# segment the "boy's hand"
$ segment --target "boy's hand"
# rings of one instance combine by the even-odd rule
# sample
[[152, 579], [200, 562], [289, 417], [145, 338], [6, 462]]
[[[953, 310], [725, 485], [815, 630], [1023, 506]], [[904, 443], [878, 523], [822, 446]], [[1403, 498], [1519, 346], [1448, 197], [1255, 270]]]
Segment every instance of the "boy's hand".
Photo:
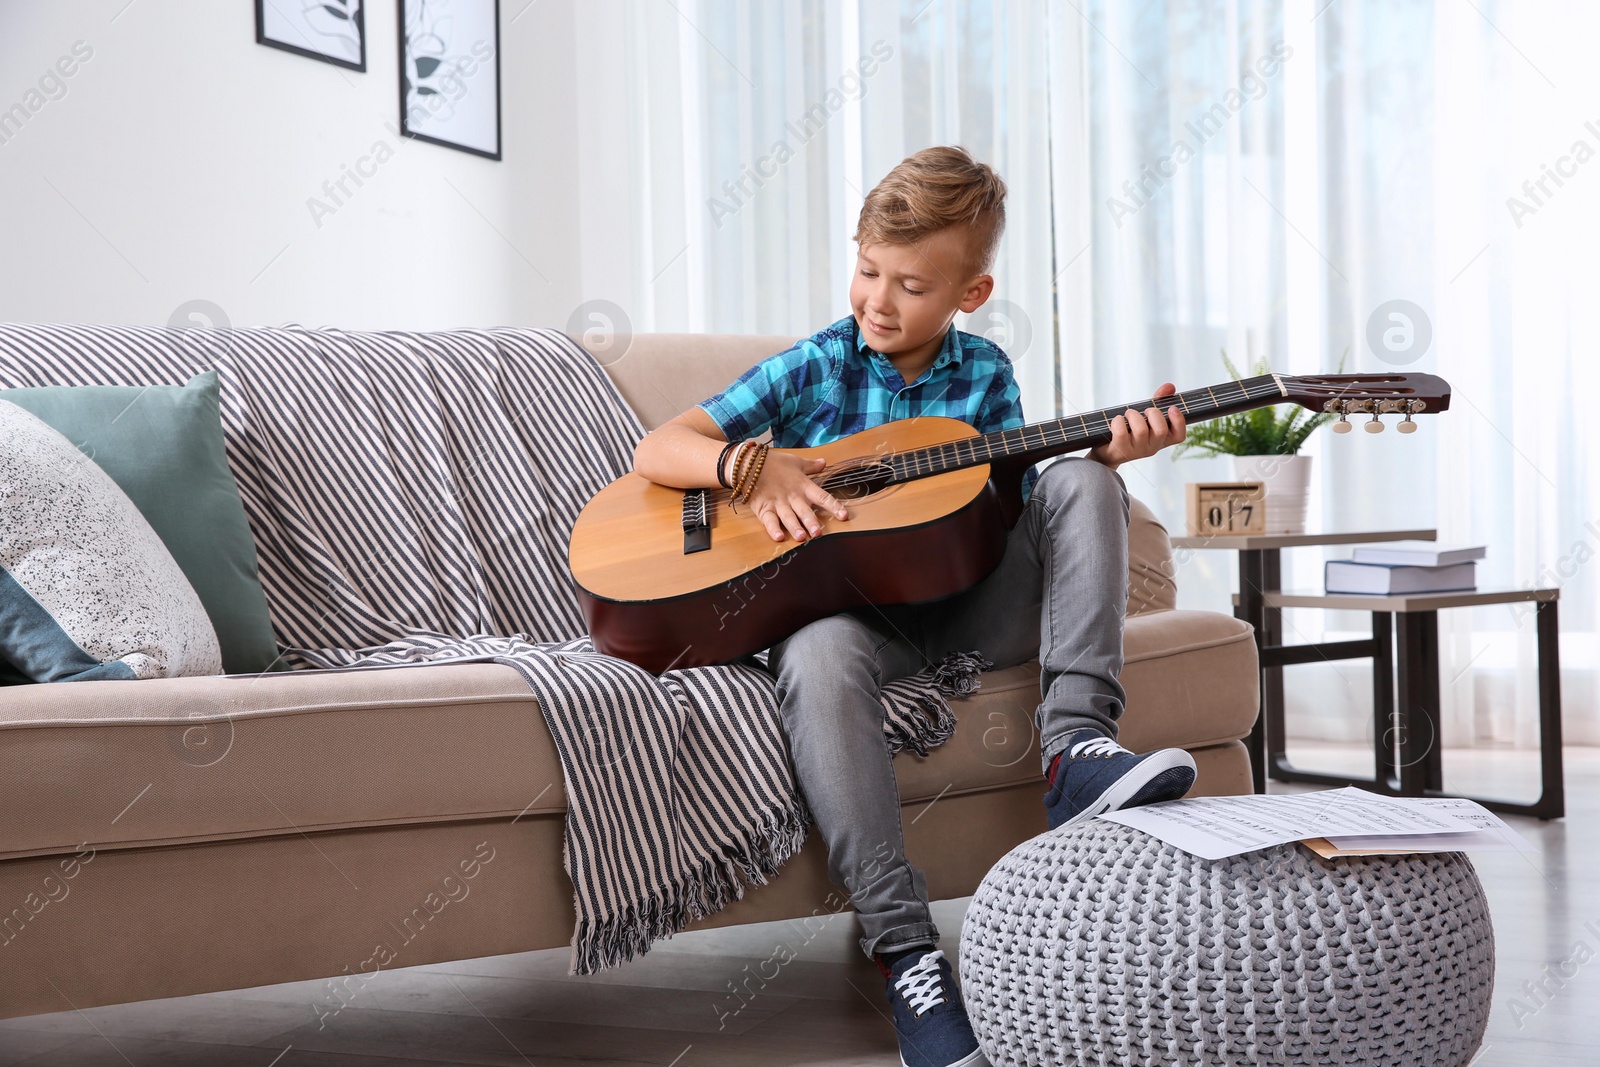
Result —
[[825, 469], [826, 461], [819, 457], [806, 458], [773, 449], [767, 456], [759, 477], [747, 503], [775, 541], [782, 541], [788, 536], [803, 542], [821, 532], [822, 526], [817, 516], [818, 509], [843, 520], [849, 517], [844, 505], [809, 477]]
[[[1088, 456], [1114, 470], [1122, 463], [1152, 456], [1167, 446], [1183, 442], [1186, 437], [1186, 421], [1180, 406], [1169, 406], [1164, 415], [1159, 407], [1153, 405], [1141, 413], [1130, 407], [1125, 414], [1113, 417], [1110, 421], [1112, 440], [1089, 451]], [[1158, 398], [1176, 393], [1176, 387], [1169, 381], [1157, 389], [1153, 397]]]

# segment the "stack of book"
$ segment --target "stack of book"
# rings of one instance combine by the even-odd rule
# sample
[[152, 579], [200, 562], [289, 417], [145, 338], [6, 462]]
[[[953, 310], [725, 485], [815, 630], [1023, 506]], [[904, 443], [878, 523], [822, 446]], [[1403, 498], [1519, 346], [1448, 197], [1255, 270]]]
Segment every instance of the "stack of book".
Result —
[[1343, 593], [1388, 595], [1468, 590], [1476, 588], [1475, 561], [1486, 555], [1485, 546], [1444, 546], [1424, 541], [1400, 541], [1385, 545], [1355, 548], [1350, 560], [1328, 560], [1325, 565], [1325, 591], [1330, 594]]

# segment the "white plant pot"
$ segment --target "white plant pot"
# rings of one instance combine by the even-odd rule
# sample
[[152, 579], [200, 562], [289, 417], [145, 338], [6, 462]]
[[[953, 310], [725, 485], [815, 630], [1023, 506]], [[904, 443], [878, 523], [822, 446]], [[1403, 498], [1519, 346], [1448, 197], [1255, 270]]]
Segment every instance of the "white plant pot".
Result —
[[1311, 455], [1255, 455], [1232, 457], [1234, 476], [1238, 481], [1259, 481], [1265, 484], [1266, 534], [1304, 534], [1305, 530], [1312, 459]]

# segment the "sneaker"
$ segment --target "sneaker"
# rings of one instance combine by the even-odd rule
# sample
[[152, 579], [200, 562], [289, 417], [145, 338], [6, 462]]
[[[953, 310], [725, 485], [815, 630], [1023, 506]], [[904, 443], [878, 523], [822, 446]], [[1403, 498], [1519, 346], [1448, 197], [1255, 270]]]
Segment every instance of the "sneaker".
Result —
[[1169, 748], [1137, 756], [1109, 738], [1091, 729], [1076, 731], [1058, 758], [1054, 780], [1044, 799], [1051, 829], [1073, 825], [1109, 811], [1120, 810], [1183, 797], [1195, 782], [1196, 766], [1191, 754], [1180, 748]]
[[899, 1040], [902, 1067], [990, 1067], [979, 1047], [968, 1018], [950, 966], [941, 950], [910, 951], [890, 967], [878, 962], [887, 980], [887, 991]]

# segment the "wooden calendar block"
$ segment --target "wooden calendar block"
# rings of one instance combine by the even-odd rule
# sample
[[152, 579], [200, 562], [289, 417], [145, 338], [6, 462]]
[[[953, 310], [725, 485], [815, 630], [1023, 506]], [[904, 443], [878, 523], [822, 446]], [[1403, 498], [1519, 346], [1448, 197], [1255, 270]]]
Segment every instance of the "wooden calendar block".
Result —
[[1187, 531], [1190, 536], [1244, 535], [1260, 535], [1266, 532], [1266, 520], [1264, 484], [1259, 481], [1243, 482], [1191, 483], [1186, 484], [1186, 501]]

